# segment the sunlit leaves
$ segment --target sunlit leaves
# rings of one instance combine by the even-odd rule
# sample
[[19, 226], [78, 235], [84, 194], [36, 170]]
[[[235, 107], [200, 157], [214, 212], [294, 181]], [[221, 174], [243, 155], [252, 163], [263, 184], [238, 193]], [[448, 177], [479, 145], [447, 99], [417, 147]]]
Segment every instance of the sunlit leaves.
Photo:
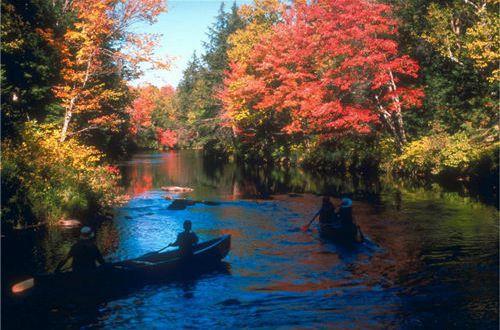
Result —
[[250, 134], [264, 126], [274, 134], [284, 133], [290, 135], [312, 134], [330, 137], [347, 132], [365, 133], [371, 131], [381, 120], [387, 124], [401, 145], [405, 140], [401, 110], [415, 106], [419, 106], [423, 93], [418, 89], [407, 86], [407, 81], [418, 76], [418, 64], [407, 56], [400, 56], [395, 38], [398, 23], [391, 17], [391, 10], [389, 6], [368, 1], [334, 1], [326, 0], [307, 4], [296, 3], [284, 16], [284, 21], [275, 25], [271, 32], [262, 36], [245, 57], [234, 51], [234, 60], [225, 82], [225, 89], [221, 96], [227, 112], [226, 116], [230, 118], [237, 132]]
[[[60, 100], [66, 111], [62, 133], [62, 140], [66, 137], [72, 117], [81, 113], [92, 113], [94, 117], [99, 117], [103, 103], [109, 103], [116, 94], [105, 90], [109, 87], [102, 83], [102, 76], [117, 75], [127, 78], [134, 78], [140, 72], [139, 67], [140, 63], [148, 62], [157, 67], [164, 68], [168, 67], [168, 63], [155, 58], [153, 51], [157, 43], [156, 36], [152, 35], [132, 33], [130, 29], [133, 25], [142, 21], [153, 22], [160, 13], [165, 10], [165, 4], [163, 0], [101, 0], [97, 1], [81, 0], [68, 2], [68, 10], [75, 15], [75, 23], [61, 36], [52, 36], [49, 30], [39, 32], [49, 43], [53, 44], [59, 49], [62, 59], [62, 82], [54, 87], [55, 94]], [[104, 120], [94, 120], [94, 123], [102, 123]]]
[[443, 56], [463, 66], [465, 61], [472, 61], [477, 69], [484, 72], [491, 82], [498, 81], [498, 64], [499, 56], [498, 46], [500, 42], [499, 32], [500, 21], [498, 13], [499, 0], [476, 0], [472, 1], [456, 1], [449, 3], [433, 3], [429, 6], [426, 19], [428, 24], [423, 36]]
[[173, 128], [178, 128], [177, 115], [178, 117], [175, 95], [175, 90], [170, 86], [165, 86], [160, 89], [151, 85], [145, 85], [133, 89], [136, 97], [128, 111], [130, 116], [131, 128], [131, 132], [136, 140], [140, 140], [142, 136], [146, 136], [146, 138], [156, 140], [157, 145], [161, 148], [173, 148], [177, 143], [177, 133]]

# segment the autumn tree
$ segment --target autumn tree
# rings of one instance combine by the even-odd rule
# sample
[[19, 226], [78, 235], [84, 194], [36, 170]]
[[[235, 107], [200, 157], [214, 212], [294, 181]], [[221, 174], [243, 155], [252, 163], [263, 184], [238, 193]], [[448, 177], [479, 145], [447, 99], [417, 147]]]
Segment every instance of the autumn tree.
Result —
[[178, 141], [178, 137], [177, 133], [173, 130], [167, 129], [158, 128], [156, 132], [157, 136], [158, 146], [159, 144], [160, 149], [171, 148], [175, 147]]
[[400, 23], [400, 45], [421, 64], [421, 81], [426, 93], [423, 106], [426, 111], [408, 115], [409, 127], [413, 134], [418, 136], [425, 135], [431, 125], [438, 125], [451, 134], [469, 127], [492, 127], [498, 123], [498, 109], [496, 104], [498, 96], [496, 65], [498, 53], [498, 22], [497, 8], [499, 2], [491, 1], [464, 1], [390, 0]]
[[[228, 39], [229, 47], [227, 52], [231, 70], [227, 70], [237, 79], [226, 79], [225, 92], [237, 90], [243, 86], [252, 87], [251, 82], [244, 73], [248, 68], [252, 59], [253, 49], [264, 37], [273, 33], [272, 27], [281, 21], [285, 9], [284, 5], [277, 0], [255, 0], [253, 4], [249, 5], [242, 5], [238, 12], [245, 26], [235, 31]], [[239, 113], [238, 119], [243, 119], [248, 123], [262, 122], [268, 123], [258, 131], [252, 131], [253, 140], [261, 140], [265, 145], [267, 141], [275, 139], [277, 136], [269, 133], [276, 130], [272, 127], [273, 119], [268, 117], [265, 112], [253, 113], [255, 117], [251, 116], [247, 108], [244, 107], [237, 109], [232, 108], [234, 104], [228, 104], [221, 115], [223, 119], [223, 124], [231, 127], [234, 137], [242, 132], [243, 121], [239, 121], [240, 126], [234, 124], [231, 120], [227, 121], [235, 111]], [[259, 149], [267, 150], [268, 148], [265, 146]]]
[[[54, 89], [64, 108], [64, 115], [61, 133], [61, 142], [69, 136], [75, 135], [89, 130], [103, 127], [112, 128], [119, 124], [119, 118], [113, 113], [104, 114], [100, 111], [104, 105], [123, 96], [123, 91], [107, 88], [100, 78], [103, 75], [115, 74], [126, 78], [138, 75], [140, 63], [148, 62], [162, 68], [167, 67], [165, 63], [154, 58], [153, 51], [155, 44], [155, 36], [134, 33], [130, 31], [130, 27], [137, 22], [154, 22], [156, 18], [165, 9], [164, 0], [123, 0], [119, 1], [109, 0], [90, 1], [86, 0], [76, 0], [71, 2], [65, 1], [65, 9], [75, 16], [75, 22], [65, 33], [62, 37], [56, 37], [51, 29], [39, 30], [42, 35], [59, 49], [62, 57], [62, 68], [61, 73], [63, 80]], [[84, 122], [72, 124], [74, 115], [80, 116], [85, 113], [93, 115]]]
[[409, 87], [407, 81], [417, 77], [418, 64], [407, 56], [400, 54], [395, 39], [397, 32], [397, 23], [391, 16], [390, 6], [369, 1], [337, 1], [325, 0], [310, 4], [298, 3], [285, 14], [285, 21], [276, 25], [271, 35], [264, 37], [252, 50], [248, 67], [236, 62], [231, 63], [231, 69], [225, 82], [226, 89], [221, 95], [229, 117], [245, 136], [250, 137], [260, 128], [274, 125], [279, 131], [267, 132], [275, 135], [284, 134], [291, 136], [320, 135], [326, 138], [348, 132], [366, 133], [372, 130], [378, 123], [382, 123], [393, 138], [399, 150], [407, 141], [403, 117], [403, 110], [419, 105], [423, 93], [417, 88]]
[[429, 5], [426, 18], [429, 24], [423, 35], [424, 39], [431, 43], [443, 56], [460, 65], [464, 65], [464, 60], [471, 60], [477, 70], [484, 72], [490, 81], [498, 81], [499, 77], [498, 61], [500, 56], [498, 49], [500, 38], [498, 31], [500, 24], [500, 19], [498, 15], [499, 0], [467, 0], [439, 3], [433, 3]]
[[249, 57], [254, 46], [266, 35], [272, 32], [272, 26], [280, 22], [283, 13], [285, 9], [284, 4], [277, 0], [255, 0], [253, 4], [244, 4], [239, 8], [238, 13], [245, 26], [238, 29], [228, 37], [228, 42], [229, 46], [227, 50], [228, 61], [244, 65], [249, 61]]
[[182, 130], [178, 117], [176, 98], [174, 87], [166, 86], [160, 88], [150, 85], [145, 85], [133, 88], [135, 98], [131, 105], [127, 110], [130, 117], [130, 131], [137, 145], [141, 148], [171, 148], [177, 144], [179, 135], [177, 132]]

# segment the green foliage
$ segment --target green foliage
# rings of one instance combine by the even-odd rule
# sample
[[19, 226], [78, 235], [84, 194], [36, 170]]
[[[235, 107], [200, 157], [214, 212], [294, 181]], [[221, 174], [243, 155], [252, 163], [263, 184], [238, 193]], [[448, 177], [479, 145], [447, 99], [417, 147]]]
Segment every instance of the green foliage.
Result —
[[50, 114], [59, 110], [54, 104], [55, 100], [52, 91], [52, 87], [59, 77], [59, 54], [37, 31], [37, 29], [51, 28], [57, 33], [63, 33], [67, 20], [63, 15], [60, 8], [52, 5], [50, 1], [34, 0], [29, 2], [5, 0], [1, 4], [2, 17], [0, 33], [2, 41], [1, 74], [1, 80], [2, 116], [1, 120], [2, 138], [8, 137], [17, 134], [18, 126], [31, 119], [43, 119]]
[[209, 28], [208, 36], [210, 40], [205, 45], [206, 52], [203, 56], [203, 59], [206, 64], [207, 70], [208, 81], [214, 85], [218, 85], [221, 84], [224, 76], [224, 71], [228, 69], [228, 56], [227, 52], [229, 48], [228, 38], [233, 33], [244, 26], [244, 24], [241, 18], [238, 14], [238, 9], [235, 2], [229, 12], [224, 12], [224, 3], [221, 3], [219, 13], [213, 26]]
[[352, 171], [360, 173], [374, 173], [378, 171], [378, 166], [381, 155], [379, 142], [376, 136], [345, 136], [344, 138], [336, 140], [326, 141], [308, 149], [305, 153], [302, 161], [302, 165], [307, 168], [322, 171], [330, 171], [339, 172]]
[[102, 208], [112, 204], [119, 193], [117, 186], [119, 174], [116, 168], [106, 166], [102, 160], [104, 155], [94, 148], [83, 145], [75, 140], [69, 140], [63, 143], [59, 142], [60, 134], [56, 126], [52, 125], [41, 124], [31, 121], [26, 123], [18, 141], [6, 139], [2, 142], [2, 218], [14, 225], [28, 224], [37, 221], [46, 221], [53, 222], [61, 218], [70, 217], [82, 218], [95, 214]]
[[495, 71], [498, 67], [498, 0], [467, 1], [387, 0], [394, 6], [395, 14], [400, 20], [400, 44], [403, 50], [419, 60], [421, 68], [421, 82], [425, 90], [426, 97], [422, 111], [405, 114], [408, 134], [413, 138], [425, 135], [429, 128], [429, 122], [437, 123], [451, 135], [470, 126], [481, 128], [493, 127], [498, 121], [498, 89], [492, 78], [496, 75]]
[[224, 5], [222, 3], [215, 23], [209, 28], [208, 41], [205, 45], [205, 52], [201, 57], [201, 61], [195, 54], [184, 72], [183, 77], [177, 88], [177, 92], [179, 117], [183, 122], [186, 129], [184, 143], [185, 147], [201, 148], [218, 153], [224, 153], [232, 147], [232, 133], [230, 129], [221, 126], [219, 117], [222, 107], [221, 101], [217, 98], [217, 94], [222, 87], [222, 83], [224, 76], [224, 71], [228, 69], [228, 58], [227, 51], [229, 47], [228, 40], [229, 36], [244, 25], [238, 13], [235, 3], [229, 12], [224, 11]]

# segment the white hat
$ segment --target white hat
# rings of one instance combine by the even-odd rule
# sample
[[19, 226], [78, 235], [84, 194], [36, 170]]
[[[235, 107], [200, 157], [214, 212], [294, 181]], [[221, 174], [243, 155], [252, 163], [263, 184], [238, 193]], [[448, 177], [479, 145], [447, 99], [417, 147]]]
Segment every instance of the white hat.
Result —
[[87, 226], [85, 226], [81, 228], [80, 233], [80, 238], [83, 239], [90, 239], [94, 237], [94, 234], [91, 228]]
[[348, 208], [352, 206], [352, 200], [349, 198], [342, 198], [340, 207], [344, 208]]

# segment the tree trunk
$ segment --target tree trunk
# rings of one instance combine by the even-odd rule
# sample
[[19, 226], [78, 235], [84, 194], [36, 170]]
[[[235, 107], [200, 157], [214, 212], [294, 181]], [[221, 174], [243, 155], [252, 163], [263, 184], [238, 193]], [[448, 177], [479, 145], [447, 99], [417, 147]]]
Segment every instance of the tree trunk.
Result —
[[[68, 107], [66, 110], [64, 120], [63, 126], [61, 132], [61, 137], [59, 141], [64, 142], [67, 136], [69, 125], [70, 122], [72, 117], [75, 104], [78, 97], [78, 94], [72, 98]], [[93, 52], [89, 57], [87, 64], [84, 80], [83, 80], [81, 88], [83, 90], [86, 86], [87, 83], [90, 76], [91, 63], [93, 58]], [[72, 88], [76, 89], [76, 85]]]
[[[406, 134], [404, 127], [404, 122], [402, 112], [402, 108], [400, 99], [397, 94], [392, 97], [396, 109], [392, 115], [394, 119], [394, 124], [402, 146], [407, 143]], [[390, 83], [389, 88], [391, 92], [395, 93], [397, 89], [392, 71], [389, 69]]]
[[[401, 153], [403, 148], [404, 143], [406, 143], [406, 139], [404, 133], [401, 136], [400, 132], [399, 125], [397, 125], [397, 118], [395, 118], [394, 113], [392, 114], [383, 107], [379, 100], [377, 95], [375, 98], [377, 102], [377, 106], [379, 111], [379, 114], [381, 121], [386, 128], [395, 140], [396, 146], [398, 153]], [[401, 119], [401, 124], [402, 126], [402, 117]], [[403, 131], [404, 132], [404, 128]]]
[[70, 104], [66, 110], [65, 113], [63, 125], [61, 132], [60, 142], [64, 142], [67, 136], [68, 127], [72, 117], [74, 104], [76, 100], [76, 96], [71, 99]]

